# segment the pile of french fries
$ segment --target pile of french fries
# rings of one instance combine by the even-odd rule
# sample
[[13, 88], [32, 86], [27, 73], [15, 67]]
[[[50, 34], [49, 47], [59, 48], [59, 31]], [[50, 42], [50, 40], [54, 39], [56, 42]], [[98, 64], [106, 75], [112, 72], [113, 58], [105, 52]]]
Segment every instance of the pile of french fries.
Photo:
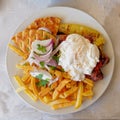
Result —
[[[62, 72], [58, 70], [49, 70], [49, 71], [54, 78], [58, 77], [56, 78], [60, 79], [49, 86], [39, 86], [39, 87], [36, 85], [38, 81], [38, 79], [31, 76], [30, 73], [30, 72], [33, 68], [33, 66], [30, 66], [29, 63], [27, 63], [23, 65], [17, 64], [16, 67], [23, 70], [23, 76], [21, 77], [17, 75], [14, 76], [14, 78], [17, 82], [19, 86], [19, 88], [15, 91], [19, 93], [19, 92], [23, 91], [34, 101], [40, 100], [42, 102], [47, 104], [54, 110], [71, 106], [74, 106], [75, 108], [76, 109], [80, 107], [85, 98], [91, 99], [93, 95], [93, 89], [94, 83], [92, 80], [85, 78], [85, 80], [83, 81], [75, 81], [71, 80], [69, 74], [66, 72]], [[15, 49], [16, 51], [16, 48]]]

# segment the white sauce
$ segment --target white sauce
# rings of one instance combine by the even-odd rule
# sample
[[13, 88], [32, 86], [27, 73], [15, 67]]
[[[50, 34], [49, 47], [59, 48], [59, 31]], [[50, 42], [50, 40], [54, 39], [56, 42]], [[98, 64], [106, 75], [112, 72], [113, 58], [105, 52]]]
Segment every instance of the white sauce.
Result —
[[45, 70], [37, 70], [35, 69], [34, 71], [30, 72], [31, 76], [35, 77], [39, 75], [39, 74], [43, 75], [42, 78], [42, 80], [44, 80], [48, 79], [49, 83], [48, 86], [49, 86], [55, 82], [58, 81], [58, 78], [52, 79], [52, 77], [50, 73]]
[[48, 80], [52, 79], [52, 77], [50, 73], [44, 70], [35, 70], [32, 72], [30, 72], [31, 76], [35, 77], [39, 75], [40, 74], [44, 75], [43, 76], [42, 78], [43, 80], [50, 79]]
[[61, 44], [60, 50], [61, 54], [59, 60], [59, 65], [61, 65], [65, 71], [69, 73], [71, 76], [73, 80], [78, 81], [84, 80], [85, 76], [85, 74], [86, 74], [90, 75], [94, 67], [96, 66], [97, 62], [99, 62], [99, 50], [96, 45], [91, 44], [89, 40], [85, 38], [80, 35], [76, 34], [72, 34], [68, 36], [65, 41], [64, 40]]

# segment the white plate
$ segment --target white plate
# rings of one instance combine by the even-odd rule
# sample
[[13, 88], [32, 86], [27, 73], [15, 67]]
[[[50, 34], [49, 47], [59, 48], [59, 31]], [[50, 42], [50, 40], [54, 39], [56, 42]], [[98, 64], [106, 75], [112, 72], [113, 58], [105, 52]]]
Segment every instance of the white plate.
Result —
[[[92, 100], [87, 100], [83, 102], [82, 106], [78, 109], [77, 110], [72, 107], [67, 108], [54, 111], [47, 105], [44, 104], [40, 102], [34, 102], [23, 92], [22, 92], [18, 95], [25, 101], [31, 105], [35, 108], [43, 112], [46, 112], [52, 114], [64, 114], [71, 113], [83, 110], [84, 109], [89, 106], [97, 100], [105, 91], [109, 84], [113, 73], [114, 65], [114, 54], [112, 44], [110, 39], [108, 35], [105, 31], [103, 27], [92, 17], [84, 12], [73, 8], [63, 7], [53, 7], [51, 8], [41, 9], [41, 11], [37, 13], [36, 13], [28, 19], [21, 25], [18, 28], [15, 32], [16, 33], [20, 31], [21, 31], [35, 19], [39, 17], [52, 16], [56, 16], [62, 18], [63, 22], [68, 23], [78, 23], [86, 25], [96, 29], [102, 33], [106, 40], [105, 49], [105, 51], [110, 58], [110, 60], [109, 64], [105, 66], [103, 70], [102, 70], [104, 74], [104, 79], [95, 83], [94, 92], [95, 94]], [[7, 52], [6, 61], [8, 73], [9, 77], [13, 87], [17, 90], [18, 86], [16, 82], [14, 81], [13, 77], [15, 74], [19, 74], [20, 72], [21, 71], [17, 70], [15, 66], [21, 58], [8, 48]], [[11, 40], [10, 43], [12, 43]]]

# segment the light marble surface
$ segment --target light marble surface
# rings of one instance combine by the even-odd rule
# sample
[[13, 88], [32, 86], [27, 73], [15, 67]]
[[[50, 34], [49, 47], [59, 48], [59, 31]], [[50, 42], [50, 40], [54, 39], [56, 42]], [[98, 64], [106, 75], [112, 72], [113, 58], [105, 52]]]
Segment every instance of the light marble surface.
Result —
[[[120, 45], [120, 36], [119, 38], [120, 32], [120, 0], [0, 0], [0, 120], [55, 120], [72, 119], [70, 120], [77, 119], [120, 119], [120, 81], [119, 77], [120, 71], [120, 51], [119, 53]], [[84, 11], [88, 13], [98, 20], [103, 26], [106, 30], [111, 38], [114, 49], [115, 55], [115, 68], [111, 83], [110, 84], [108, 88], [100, 99], [95, 103], [83, 111], [72, 114], [65, 115], [61, 116], [58, 116], [48, 115], [35, 110], [28, 105], [27, 105], [16, 95], [9, 82], [9, 81], [6, 70], [5, 61], [5, 57], [7, 45], [8, 42], [10, 37], [11, 37], [15, 30], [22, 22], [36, 11], [40, 10], [42, 8], [51, 7], [53, 6], [67, 6], [76, 8]]]

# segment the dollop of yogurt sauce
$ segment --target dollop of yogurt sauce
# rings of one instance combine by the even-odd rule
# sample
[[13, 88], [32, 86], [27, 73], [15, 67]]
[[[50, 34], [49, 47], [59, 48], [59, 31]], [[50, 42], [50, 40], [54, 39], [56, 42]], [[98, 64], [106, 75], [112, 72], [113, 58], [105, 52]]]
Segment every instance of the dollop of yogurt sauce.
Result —
[[60, 52], [59, 65], [61, 65], [65, 71], [69, 73], [74, 81], [79, 81], [84, 80], [85, 76], [85, 74], [86, 74], [90, 75], [94, 67], [96, 66], [97, 62], [99, 62], [99, 50], [96, 45], [92, 44], [89, 40], [80, 35], [76, 34], [70, 34], [66, 39], [66, 40], [61, 43]]

